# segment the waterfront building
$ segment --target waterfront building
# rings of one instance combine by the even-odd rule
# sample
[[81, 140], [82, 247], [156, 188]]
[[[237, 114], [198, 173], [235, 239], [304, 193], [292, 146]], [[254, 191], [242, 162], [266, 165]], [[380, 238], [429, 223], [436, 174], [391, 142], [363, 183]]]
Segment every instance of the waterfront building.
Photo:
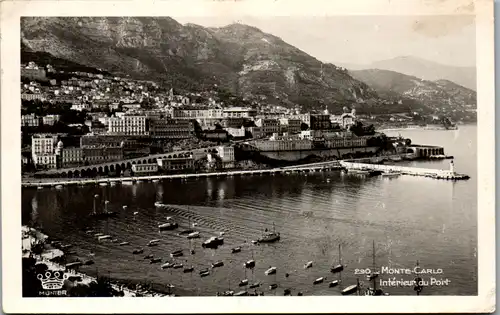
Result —
[[279, 132], [279, 124], [278, 120], [274, 119], [268, 119], [260, 118], [262, 119], [258, 119], [255, 123], [257, 127], [261, 127], [261, 131], [264, 135], [268, 135]]
[[255, 109], [243, 107], [230, 107], [232, 108], [227, 108], [223, 110], [223, 117], [234, 118], [251, 118], [256, 116], [257, 115], [257, 111]]
[[77, 166], [83, 163], [83, 149], [79, 147], [65, 147], [67, 148], [63, 148], [61, 153], [62, 167], [66, 167]]
[[221, 146], [217, 147], [217, 152], [221, 160], [223, 168], [234, 168], [235, 159], [234, 148], [235, 147], [225, 146]]
[[115, 147], [93, 146], [87, 146], [82, 148], [83, 154], [83, 159], [85, 163], [92, 164], [96, 164], [108, 162], [122, 160], [124, 156], [122, 147]]
[[60, 120], [60, 115], [45, 115], [47, 116], [43, 116], [42, 119], [44, 125], [53, 125]]
[[284, 139], [282, 140], [258, 140], [251, 142], [255, 147], [261, 151], [284, 151], [305, 150], [312, 150], [312, 141], [303, 139]]
[[172, 119], [168, 118], [166, 119], [154, 119], [150, 120], [149, 129], [149, 133], [151, 137], [155, 138], [178, 139], [185, 139], [191, 137], [194, 132], [193, 122], [183, 119]]
[[160, 169], [164, 171], [170, 171], [189, 170], [193, 170], [194, 168], [194, 159], [192, 155], [188, 155], [184, 156], [180, 155], [179, 157], [175, 157], [162, 159], [157, 159], [157, 163]]
[[153, 174], [158, 172], [158, 164], [133, 164], [132, 167], [132, 171], [134, 174], [135, 175], [140, 175]]
[[21, 126], [28, 127], [38, 127], [39, 125], [39, 119], [33, 112], [32, 114], [24, 115], [21, 116]]
[[40, 168], [45, 168], [49, 169], [57, 167], [56, 154], [57, 135], [47, 134], [36, 134], [32, 136], [32, 159], [35, 167]]
[[113, 117], [109, 119], [108, 124], [109, 122], [108, 129], [108, 134], [125, 135], [147, 135], [148, 133], [146, 129], [146, 116], [138, 115], [124, 115], [121, 117]]

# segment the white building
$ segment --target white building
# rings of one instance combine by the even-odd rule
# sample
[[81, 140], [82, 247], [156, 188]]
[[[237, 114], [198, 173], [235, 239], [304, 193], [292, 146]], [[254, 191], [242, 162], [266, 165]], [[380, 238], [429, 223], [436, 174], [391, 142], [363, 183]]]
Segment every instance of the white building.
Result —
[[234, 166], [235, 158], [234, 151], [234, 147], [224, 146], [218, 146], [217, 149], [218, 154], [221, 159], [224, 168], [233, 168]]
[[56, 122], [60, 120], [60, 115], [47, 115], [42, 118], [43, 120], [43, 124], [46, 125], [54, 125], [55, 123]]
[[115, 135], [147, 135], [146, 126], [146, 116], [132, 115], [125, 115], [121, 117], [113, 117], [108, 120], [108, 133]]
[[89, 111], [90, 109], [90, 105], [83, 103], [76, 103], [78, 104], [74, 104], [71, 106], [71, 110], [82, 111], [84, 110]]
[[21, 118], [21, 126], [30, 127], [38, 127], [39, 125], [39, 118], [33, 113], [34, 114], [22, 115]]
[[223, 115], [224, 117], [237, 118], [250, 118], [256, 116], [257, 112], [255, 109], [242, 107], [232, 107], [223, 110]]
[[56, 153], [56, 146], [57, 136], [48, 134], [38, 134], [32, 136], [32, 154], [33, 162], [36, 167], [49, 168], [56, 168], [57, 164]]
[[243, 126], [240, 128], [224, 128], [230, 135], [236, 138], [245, 137], [245, 129]]

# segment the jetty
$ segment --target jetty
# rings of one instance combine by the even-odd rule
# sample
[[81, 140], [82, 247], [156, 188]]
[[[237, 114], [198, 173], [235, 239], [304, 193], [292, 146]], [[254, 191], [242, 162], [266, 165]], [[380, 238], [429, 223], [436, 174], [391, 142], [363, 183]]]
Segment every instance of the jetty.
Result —
[[380, 171], [386, 173], [392, 173], [397, 172], [403, 175], [419, 176], [428, 177], [436, 179], [453, 180], [466, 180], [470, 178], [468, 175], [456, 173], [454, 169], [454, 164], [452, 160], [450, 163], [450, 167], [448, 170], [438, 169], [433, 169], [412, 167], [395, 165], [389, 165], [375, 164], [363, 163], [348, 161], [340, 161], [340, 163], [347, 171], [352, 170], [375, 171]]

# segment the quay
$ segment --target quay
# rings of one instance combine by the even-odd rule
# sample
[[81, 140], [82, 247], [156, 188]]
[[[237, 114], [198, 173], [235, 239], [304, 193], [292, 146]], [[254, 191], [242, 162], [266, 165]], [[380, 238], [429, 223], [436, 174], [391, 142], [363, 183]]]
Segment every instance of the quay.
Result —
[[341, 166], [348, 170], [358, 170], [375, 171], [379, 171], [387, 173], [395, 172], [400, 173], [403, 175], [419, 176], [435, 178], [435, 179], [456, 180], [466, 180], [470, 178], [468, 175], [456, 173], [454, 170], [454, 165], [452, 160], [450, 163], [450, 170], [434, 169], [420, 168], [404, 166], [394, 165], [373, 164], [348, 161], [340, 161]]
[[63, 180], [44, 182], [34, 182], [28, 181], [22, 182], [22, 187], [45, 187], [71, 185], [76, 185], [99, 184], [103, 183], [107, 184], [119, 182], [127, 182], [148, 181], [164, 179], [184, 179], [191, 178], [214, 177], [224, 177], [250, 175], [277, 174], [287, 174], [294, 173], [339, 170], [343, 168], [339, 161], [330, 161], [328, 162], [324, 162], [278, 168], [254, 170], [245, 170], [218, 172], [202, 173], [180, 174], [141, 176], [108, 178], [92, 179], [83, 179]]

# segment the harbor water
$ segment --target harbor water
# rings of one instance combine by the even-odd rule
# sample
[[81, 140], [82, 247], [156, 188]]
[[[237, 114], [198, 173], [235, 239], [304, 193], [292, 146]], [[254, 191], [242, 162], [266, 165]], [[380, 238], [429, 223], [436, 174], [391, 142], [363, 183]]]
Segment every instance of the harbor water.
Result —
[[[164, 180], [112, 186], [92, 186], [34, 189], [22, 189], [22, 224], [41, 227], [46, 234], [73, 246], [74, 255], [68, 257], [68, 262], [89, 259], [92, 252], [95, 265], [79, 267], [79, 271], [93, 275], [99, 273], [124, 282], [128, 280], [147, 282], [158, 288], [166, 288], [168, 284], [175, 285], [173, 292], [180, 295], [211, 296], [230, 289], [236, 292], [246, 288], [237, 286], [241, 279], [263, 283], [258, 289], [268, 295], [283, 295], [283, 289], [290, 289], [294, 296], [300, 291], [305, 295], [340, 295], [341, 290], [359, 280], [364, 288], [373, 285], [366, 278], [367, 269], [381, 271], [376, 285], [391, 295], [415, 295], [414, 287], [389, 280], [414, 280], [415, 274], [400, 273], [402, 269], [414, 270], [418, 260], [420, 269], [430, 269], [420, 277], [429, 282], [420, 295], [477, 295], [477, 215], [476, 126], [462, 126], [459, 130], [408, 130], [386, 132], [390, 135], [401, 135], [412, 139], [413, 143], [444, 146], [446, 155], [454, 155], [456, 171], [471, 176], [468, 181], [447, 181], [421, 177], [403, 176], [389, 178], [344, 175], [337, 171], [302, 174], [256, 175], [241, 177]], [[98, 209], [102, 211], [105, 200], [109, 200], [108, 210], [118, 212], [117, 217], [99, 221], [89, 218], [96, 193]], [[282, 240], [276, 243], [256, 245], [250, 241], [260, 238], [265, 229], [273, 230], [273, 223]], [[212, 236], [217, 236], [224, 231], [224, 245], [216, 249], [203, 249], [200, 243]], [[449, 160], [401, 163], [418, 167], [447, 169]], [[183, 269], [161, 269], [161, 264], [168, 261], [194, 266], [194, 273], [183, 273]], [[180, 225], [176, 230], [158, 232], [158, 225], [167, 222], [167, 216]], [[212, 269], [209, 276], [201, 278], [198, 272], [217, 261], [224, 261], [224, 266]], [[190, 227], [200, 232], [200, 238], [190, 240], [178, 233]], [[339, 263], [339, 244], [344, 271], [340, 274], [332, 274], [329, 268]], [[109, 234], [116, 242], [97, 240], [93, 233]], [[244, 262], [253, 258], [257, 263], [253, 270], [243, 268]], [[162, 263], [152, 264], [144, 256], [150, 254], [162, 259]], [[269, 266], [277, 267], [276, 275], [264, 275]], [[169, 253], [183, 249], [183, 256], [171, 258]], [[151, 239], [160, 239], [157, 247], [146, 246]], [[328, 282], [341, 279], [341, 285], [330, 288]], [[326, 277], [325, 283], [313, 285], [314, 279]], [[132, 250], [143, 247], [144, 254], [133, 255]], [[231, 247], [242, 246], [240, 253], [231, 253]], [[155, 201], [169, 205], [163, 209], [155, 207]], [[303, 268], [308, 261], [314, 261], [311, 268]], [[270, 290], [269, 284], [278, 284], [278, 289]], [[373, 242], [375, 242], [375, 267], [373, 261]], [[131, 245], [118, 246], [125, 241]], [[95, 230], [90, 234], [84, 231]]]

